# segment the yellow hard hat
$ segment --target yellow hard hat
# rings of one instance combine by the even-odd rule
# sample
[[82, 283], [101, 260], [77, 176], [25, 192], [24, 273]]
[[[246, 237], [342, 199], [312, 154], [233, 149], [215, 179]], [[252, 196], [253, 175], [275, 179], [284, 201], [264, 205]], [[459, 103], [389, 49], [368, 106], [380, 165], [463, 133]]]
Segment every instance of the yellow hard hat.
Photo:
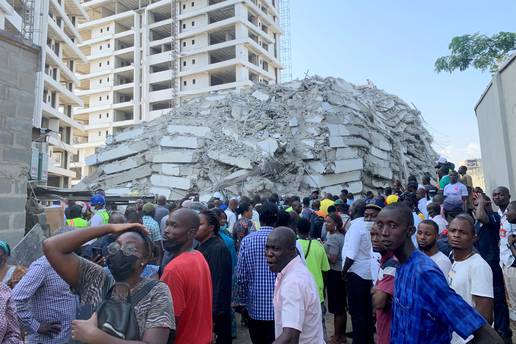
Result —
[[399, 199], [400, 198], [396, 195], [389, 195], [386, 199], [386, 204], [389, 205], [393, 203], [397, 203]]

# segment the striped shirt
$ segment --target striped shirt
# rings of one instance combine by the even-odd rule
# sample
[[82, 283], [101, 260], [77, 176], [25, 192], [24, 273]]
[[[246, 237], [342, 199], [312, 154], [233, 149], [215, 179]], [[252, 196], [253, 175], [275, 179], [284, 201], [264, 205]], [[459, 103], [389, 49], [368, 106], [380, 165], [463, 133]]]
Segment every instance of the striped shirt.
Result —
[[391, 344], [415, 344], [419, 343], [446, 344], [450, 343], [453, 331], [457, 332], [461, 337], [466, 338], [472, 334], [486, 323], [483, 317], [464, 301], [462, 297], [454, 292], [449, 286], [443, 274], [436, 264], [422, 252], [415, 250], [406, 262], [400, 265], [396, 272], [395, 287], [393, 305], [393, 315], [391, 327]]
[[[15, 302], [19, 319], [23, 328], [28, 334], [29, 343], [64, 343], [68, 341], [71, 333], [71, 323], [75, 318], [77, 302], [76, 296], [72, 294], [68, 285], [55, 271], [50, 265], [46, 257], [43, 256], [32, 263], [29, 268], [26, 274], [15, 287], [13, 291], [13, 299]], [[37, 334], [37, 331], [41, 323], [52, 323], [59, 322], [61, 326], [61, 331], [56, 335], [51, 336]]]
[[251, 233], [242, 240], [240, 248], [236, 271], [237, 281], [237, 286], [236, 299], [241, 303], [246, 305], [251, 318], [255, 320], [274, 320], [274, 314], [273, 297], [276, 274], [271, 272], [269, 269], [265, 255], [265, 246], [268, 236], [272, 231], [273, 227], [262, 226], [259, 231]]

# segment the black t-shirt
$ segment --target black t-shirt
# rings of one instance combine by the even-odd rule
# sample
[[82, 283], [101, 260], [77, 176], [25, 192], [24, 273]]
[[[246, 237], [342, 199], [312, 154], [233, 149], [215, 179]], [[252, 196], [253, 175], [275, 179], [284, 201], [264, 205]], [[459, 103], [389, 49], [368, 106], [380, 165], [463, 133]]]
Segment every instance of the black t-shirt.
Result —
[[213, 315], [230, 314], [231, 308], [232, 282], [232, 264], [231, 255], [223, 240], [218, 237], [212, 237], [200, 245], [198, 249], [204, 256], [209, 266], [212, 279], [213, 297]]
[[499, 234], [501, 218], [500, 218], [499, 214], [493, 212], [488, 214], [489, 222], [490, 223], [486, 224], [476, 221], [475, 228], [477, 236], [477, 240], [475, 246], [481, 256], [486, 262], [491, 263], [498, 263], [500, 258], [499, 240], [500, 240]]

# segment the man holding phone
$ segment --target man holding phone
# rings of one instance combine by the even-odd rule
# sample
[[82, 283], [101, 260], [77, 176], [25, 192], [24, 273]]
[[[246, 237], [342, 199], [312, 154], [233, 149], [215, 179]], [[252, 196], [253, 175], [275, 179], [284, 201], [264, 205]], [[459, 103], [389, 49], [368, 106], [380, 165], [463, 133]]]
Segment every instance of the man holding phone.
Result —
[[475, 228], [477, 239], [474, 245], [478, 252], [491, 268], [493, 280], [494, 304], [494, 328], [503, 339], [505, 343], [512, 343], [512, 332], [510, 328], [509, 314], [508, 307], [505, 295], [505, 289], [503, 273], [500, 264], [500, 248], [499, 244], [500, 240], [499, 233], [501, 217], [498, 213], [493, 210], [490, 198], [484, 194], [476, 193], [474, 196], [474, 216], [476, 221]]

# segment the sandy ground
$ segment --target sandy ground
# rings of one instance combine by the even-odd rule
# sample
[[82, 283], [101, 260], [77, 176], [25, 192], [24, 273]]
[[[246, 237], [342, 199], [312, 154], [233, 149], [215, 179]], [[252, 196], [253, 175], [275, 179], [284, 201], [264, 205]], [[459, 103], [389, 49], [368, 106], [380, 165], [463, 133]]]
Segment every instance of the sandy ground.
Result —
[[[240, 327], [240, 319], [238, 314], [237, 316], [237, 321], [239, 326], [238, 328], [237, 339], [233, 340], [233, 344], [250, 344], [252, 343], [250, 339], [248, 331], [246, 327]], [[329, 314], [327, 314], [326, 318], [326, 322], [327, 334], [329, 338], [333, 334], [333, 317]], [[516, 322], [511, 321], [511, 328], [514, 334], [512, 343], [516, 344]], [[348, 316], [347, 328], [347, 332], [351, 332], [351, 321]], [[351, 344], [352, 340], [350, 337], [347, 342]]]

